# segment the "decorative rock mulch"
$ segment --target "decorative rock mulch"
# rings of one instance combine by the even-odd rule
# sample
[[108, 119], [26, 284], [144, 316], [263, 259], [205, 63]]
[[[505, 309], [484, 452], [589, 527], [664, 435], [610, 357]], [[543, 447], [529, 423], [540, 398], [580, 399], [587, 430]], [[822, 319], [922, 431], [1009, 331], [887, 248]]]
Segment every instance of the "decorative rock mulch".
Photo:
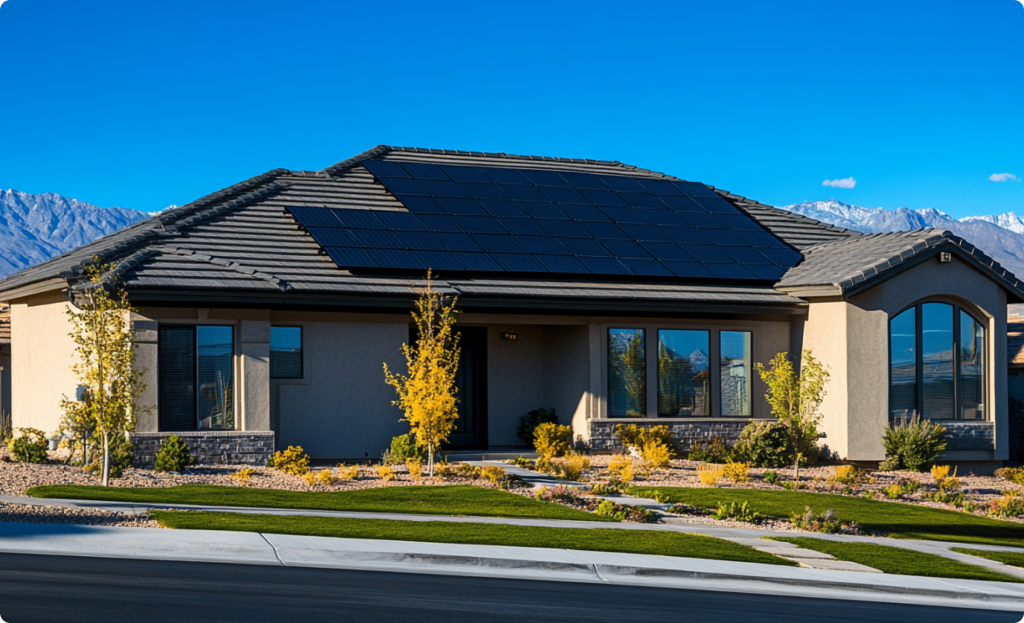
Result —
[[144, 515], [112, 512], [95, 509], [34, 506], [13, 504], [1, 504], [0, 509], [0, 522], [24, 522], [31, 523], [64, 524], [116, 527], [160, 528], [159, 524], [154, 520]]

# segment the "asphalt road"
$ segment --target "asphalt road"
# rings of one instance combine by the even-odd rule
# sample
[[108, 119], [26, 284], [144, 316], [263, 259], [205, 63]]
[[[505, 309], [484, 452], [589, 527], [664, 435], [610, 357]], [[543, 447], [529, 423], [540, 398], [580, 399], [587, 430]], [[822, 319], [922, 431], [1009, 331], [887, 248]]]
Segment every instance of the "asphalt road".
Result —
[[0, 554], [0, 616], [5, 623], [234, 622], [257, 623], [336, 622], [493, 622], [532, 623], [541, 621], [634, 623], [643, 621], [719, 623], [810, 622], [929, 622], [1007, 623], [1020, 621], [1020, 614], [726, 593], [599, 585], [264, 566]]

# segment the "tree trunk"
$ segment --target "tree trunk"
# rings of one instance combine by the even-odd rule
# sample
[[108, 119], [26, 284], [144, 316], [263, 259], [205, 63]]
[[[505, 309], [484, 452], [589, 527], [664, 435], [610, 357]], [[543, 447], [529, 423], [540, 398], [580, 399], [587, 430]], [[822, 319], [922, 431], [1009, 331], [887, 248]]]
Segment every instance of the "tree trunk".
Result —
[[88, 450], [89, 446], [88, 441], [88, 436], [84, 434], [81, 441], [82, 445], [82, 467], [86, 467], [89, 463], [89, 454]]
[[102, 486], [107, 487], [109, 483], [110, 468], [109, 461], [109, 433], [105, 432], [103, 434], [103, 452], [102, 475]]
[[434, 476], [434, 450], [433, 445], [428, 445], [428, 471], [431, 478], [435, 477]]
[[796, 489], [799, 489], [800, 487], [799, 464], [802, 457], [802, 454], [798, 452], [796, 455], [795, 463], [794, 467], [795, 471], [795, 475]]

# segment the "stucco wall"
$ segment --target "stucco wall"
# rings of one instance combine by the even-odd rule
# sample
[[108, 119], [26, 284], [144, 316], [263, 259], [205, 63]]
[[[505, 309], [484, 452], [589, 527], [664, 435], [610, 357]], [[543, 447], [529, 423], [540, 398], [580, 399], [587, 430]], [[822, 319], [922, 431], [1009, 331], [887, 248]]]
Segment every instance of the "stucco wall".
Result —
[[[1001, 287], [954, 256], [952, 262], [940, 263], [937, 257], [913, 267], [846, 301], [812, 301], [804, 333], [803, 345], [829, 366], [832, 378], [828, 388], [829, 395], [822, 407], [827, 446], [841, 458], [856, 461], [878, 461], [884, 459], [882, 435], [888, 421], [889, 359], [888, 320], [913, 304], [928, 300], [941, 300], [962, 305], [986, 324], [988, 352], [987, 396], [989, 415], [995, 422], [995, 451], [987, 454], [989, 460], [1006, 460], [1008, 450], [1006, 380], [1006, 294]], [[957, 452], [947, 452], [947, 459], [961, 458]], [[978, 452], [972, 452], [969, 459], [980, 460]]]
[[29, 427], [51, 432], [59, 427], [62, 414], [60, 405], [62, 396], [75, 397], [78, 383], [71, 369], [76, 360], [74, 341], [69, 335], [73, 327], [66, 316], [68, 305], [63, 295], [51, 294], [27, 298], [11, 303], [11, 354], [17, 366], [12, 366], [11, 408], [14, 428]]
[[590, 350], [588, 326], [547, 326], [545, 330], [545, 341], [546, 347], [544, 389], [548, 403], [556, 409], [561, 424], [573, 424], [575, 436], [589, 437], [586, 424], [591, 396], [589, 383], [590, 379]]
[[[546, 335], [543, 326], [501, 324], [487, 327], [488, 442], [492, 446], [517, 446], [522, 444], [516, 433], [520, 418], [532, 409], [553, 407], [545, 393], [545, 349]], [[513, 333], [518, 337], [514, 341], [501, 338], [501, 333]]]

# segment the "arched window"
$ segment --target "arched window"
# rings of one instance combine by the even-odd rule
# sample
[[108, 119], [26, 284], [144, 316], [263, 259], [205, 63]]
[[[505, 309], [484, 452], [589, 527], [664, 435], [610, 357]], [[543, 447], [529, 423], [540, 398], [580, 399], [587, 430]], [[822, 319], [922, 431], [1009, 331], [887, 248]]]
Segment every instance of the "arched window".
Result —
[[917, 413], [930, 420], [956, 419], [985, 420], [984, 326], [964, 310], [949, 303], [930, 302], [915, 305], [890, 320], [890, 402], [892, 418], [909, 417]]

